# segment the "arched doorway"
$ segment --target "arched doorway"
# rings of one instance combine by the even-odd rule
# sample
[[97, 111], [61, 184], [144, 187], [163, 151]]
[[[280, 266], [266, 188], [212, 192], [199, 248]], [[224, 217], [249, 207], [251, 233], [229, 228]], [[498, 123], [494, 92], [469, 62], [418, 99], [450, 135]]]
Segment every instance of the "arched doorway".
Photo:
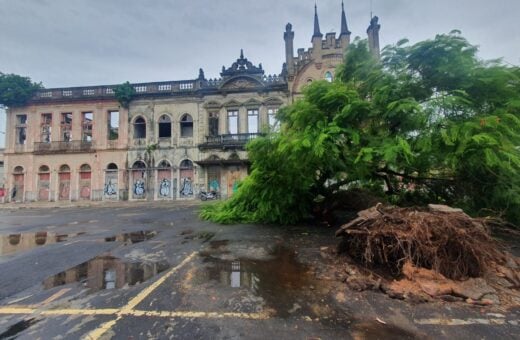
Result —
[[16, 166], [13, 171], [13, 187], [11, 191], [11, 201], [16, 202], [21, 202], [23, 201], [24, 189], [24, 168], [21, 166]]
[[79, 173], [79, 199], [82, 200], [90, 200], [91, 198], [91, 169], [90, 165], [86, 164], [82, 164], [80, 168]]
[[193, 197], [193, 193], [194, 175], [193, 165], [192, 161], [185, 159], [180, 164], [180, 197], [183, 198]]
[[48, 201], [50, 198], [50, 170], [48, 166], [44, 165], [41, 165], [38, 171], [38, 200], [41, 201]]
[[132, 188], [132, 198], [137, 199], [146, 199], [146, 164], [142, 161], [136, 161], [132, 167], [131, 173], [132, 179], [131, 177], [133, 187]]
[[118, 182], [118, 166], [114, 163], [109, 163], [105, 171], [104, 197], [104, 199], [111, 200], [117, 200], [119, 196]]
[[172, 172], [171, 165], [168, 161], [164, 160], [158, 164], [157, 171], [157, 198], [162, 199], [172, 199], [172, 193], [176, 191], [176, 182], [175, 185], [172, 182]]
[[70, 184], [71, 174], [70, 167], [67, 165], [62, 165], [59, 169], [58, 178], [59, 176], [59, 190], [58, 199], [61, 200], [69, 200], [70, 198]]

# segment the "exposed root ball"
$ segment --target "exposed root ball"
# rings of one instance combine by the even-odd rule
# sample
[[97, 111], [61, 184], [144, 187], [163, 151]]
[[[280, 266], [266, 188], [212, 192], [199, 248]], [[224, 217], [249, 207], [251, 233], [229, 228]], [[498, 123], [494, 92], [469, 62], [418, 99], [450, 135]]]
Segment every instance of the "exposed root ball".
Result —
[[369, 266], [379, 266], [389, 269], [396, 276], [401, 273], [404, 263], [408, 261], [415, 266], [434, 270], [448, 278], [458, 280], [470, 277], [478, 277], [484, 274], [489, 264], [494, 263], [504, 263], [505, 255], [499, 251], [495, 242], [488, 234], [485, 227], [480, 221], [471, 218], [460, 210], [447, 207], [430, 205], [428, 209], [385, 207], [380, 204], [358, 213], [358, 218], [343, 226], [336, 232], [336, 236], [343, 236], [343, 241], [339, 250], [346, 252], [353, 258]]

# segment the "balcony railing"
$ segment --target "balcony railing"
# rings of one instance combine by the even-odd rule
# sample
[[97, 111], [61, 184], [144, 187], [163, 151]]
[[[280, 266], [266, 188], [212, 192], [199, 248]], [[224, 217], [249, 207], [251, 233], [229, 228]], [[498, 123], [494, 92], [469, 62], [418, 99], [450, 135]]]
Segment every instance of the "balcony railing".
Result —
[[262, 134], [259, 133], [244, 133], [240, 134], [227, 134], [215, 136], [205, 136], [205, 143], [199, 145], [199, 149], [244, 149], [245, 145], [251, 140], [256, 138]]
[[94, 146], [92, 142], [82, 141], [58, 141], [54, 142], [47, 143], [43, 142], [38, 142], [34, 143], [34, 153], [37, 154], [68, 153], [75, 153], [90, 152], [94, 152]]

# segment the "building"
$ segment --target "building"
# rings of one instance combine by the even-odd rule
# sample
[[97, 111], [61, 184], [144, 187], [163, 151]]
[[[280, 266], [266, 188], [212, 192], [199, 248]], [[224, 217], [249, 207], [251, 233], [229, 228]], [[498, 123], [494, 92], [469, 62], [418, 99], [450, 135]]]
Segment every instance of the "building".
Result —
[[[293, 45], [294, 35], [291, 24], [287, 24], [284, 34], [286, 58], [279, 75], [266, 75], [261, 64], [253, 64], [241, 51], [237, 60], [227, 67], [222, 67], [220, 79], [206, 79], [202, 68], [195, 79], [161, 82], [132, 84], [137, 94], [126, 109], [115, 99], [114, 85], [85, 87], [42, 89], [23, 107], [10, 108], [7, 112], [7, 130], [5, 156], [6, 188], [6, 201], [15, 202], [31, 201], [122, 200], [156, 200], [193, 199], [200, 190], [214, 190], [229, 198], [236, 189], [238, 182], [247, 175], [249, 163], [245, 149], [246, 143], [268, 129], [277, 129], [276, 114], [281, 106], [293, 102], [300, 94], [304, 86], [317, 79], [333, 80], [336, 66], [341, 63], [351, 37], [342, 3], [340, 34], [327, 33], [324, 38], [320, 30], [317, 8], [315, 8], [312, 48], [298, 49], [295, 57]], [[379, 26], [375, 16], [367, 31], [371, 48], [374, 53], [379, 54]]]

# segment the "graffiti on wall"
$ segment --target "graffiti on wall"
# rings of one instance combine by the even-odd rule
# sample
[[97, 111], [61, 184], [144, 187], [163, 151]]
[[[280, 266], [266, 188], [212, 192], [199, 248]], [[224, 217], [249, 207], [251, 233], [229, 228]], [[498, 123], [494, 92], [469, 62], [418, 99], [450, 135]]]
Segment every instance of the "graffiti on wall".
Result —
[[194, 195], [193, 194], [193, 186], [192, 181], [190, 177], [183, 177], [185, 178], [181, 178], [181, 185], [180, 194], [182, 197], [186, 197]]
[[104, 192], [105, 196], [109, 197], [113, 197], [117, 195], [117, 184], [112, 182], [112, 181], [110, 178], [106, 184], [105, 182]]
[[171, 184], [170, 180], [163, 178], [160, 184], [159, 193], [160, 196], [163, 197], [168, 197], [170, 196], [170, 192]]
[[143, 180], [139, 179], [135, 181], [134, 186], [134, 193], [136, 197], [144, 196], [145, 192], [145, 184]]

